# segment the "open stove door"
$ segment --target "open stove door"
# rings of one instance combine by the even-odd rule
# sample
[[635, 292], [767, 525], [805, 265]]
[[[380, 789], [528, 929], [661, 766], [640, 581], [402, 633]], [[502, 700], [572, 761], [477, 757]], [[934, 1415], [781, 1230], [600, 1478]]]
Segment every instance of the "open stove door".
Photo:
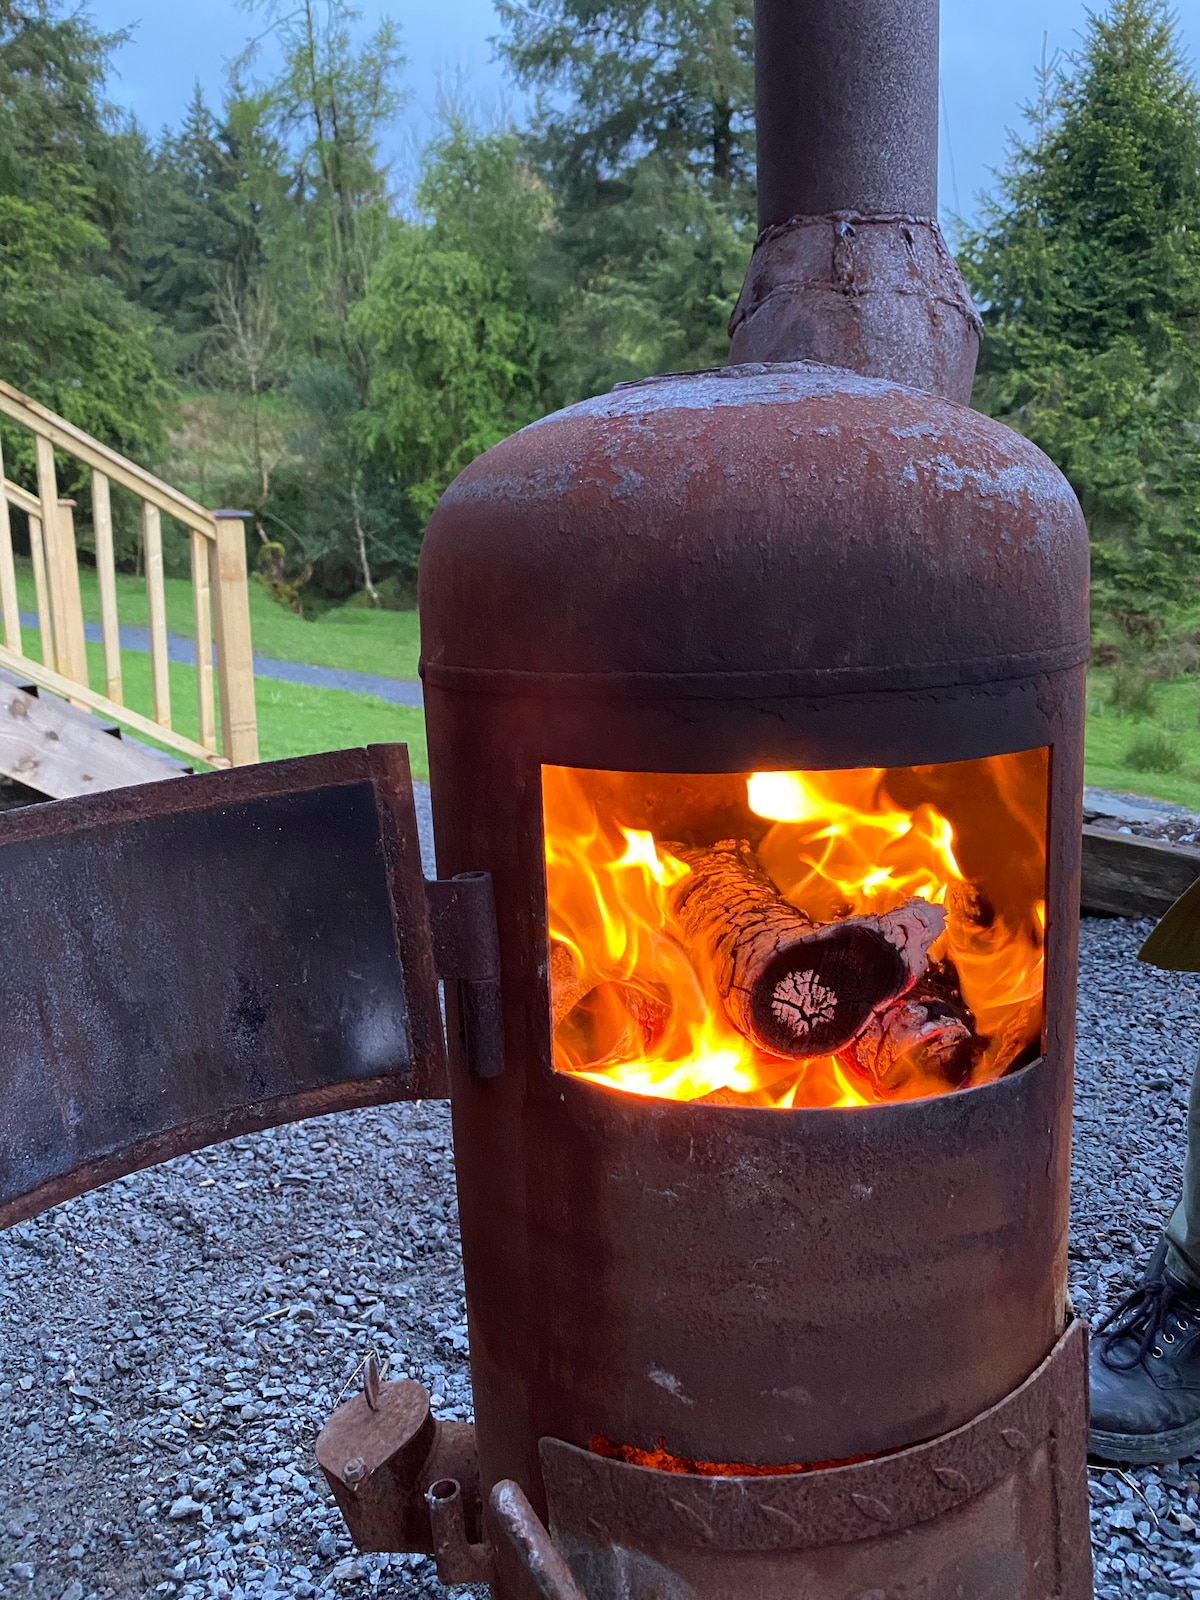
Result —
[[440, 885], [423, 877], [407, 749], [397, 745], [345, 751], [152, 784], [22, 810], [0, 817], [0, 1228], [146, 1165], [245, 1133], [328, 1111], [446, 1094], [446, 1061], [437, 980], [458, 980], [470, 1059], [483, 1075], [500, 1071], [498, 962], [490, 877], [477, 873]]

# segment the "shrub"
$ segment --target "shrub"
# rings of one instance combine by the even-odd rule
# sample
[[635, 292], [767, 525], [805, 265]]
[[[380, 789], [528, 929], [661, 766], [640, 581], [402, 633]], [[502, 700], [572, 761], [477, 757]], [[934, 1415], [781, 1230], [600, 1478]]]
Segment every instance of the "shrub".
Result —
[[1164, 731], [1156, 728], [1147, 730], [1138, 736], [1125, 753], [1124, 764], [1136, 772], [1168, 773], [1178, 771], [1184, 758], [1176, 741]]
[[1120, 714], [1136, 718], [1152, 716], [1155, 710], [1156, 690], [1154, 681], [1143, 665], [1121, 664], [1114, 669], [1109, 691], [1109, 705]]

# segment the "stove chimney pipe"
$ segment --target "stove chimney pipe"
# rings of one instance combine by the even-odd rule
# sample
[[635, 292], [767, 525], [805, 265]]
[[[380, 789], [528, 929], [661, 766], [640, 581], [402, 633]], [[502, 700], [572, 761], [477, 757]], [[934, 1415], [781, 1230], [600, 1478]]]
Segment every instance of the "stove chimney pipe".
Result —
[[731, 364], [809, 360], [894, 380], [965, 402], [970, 396], [982, 324], [937, 223], [938, 0], [755, 0], [759, 239], [731, 323]]
[[785, 223], [794, 216], [846, 212], [913, 215], [933, 220], [937, 211], [938, 91], [938, 0], [755, 0], [755, 18], [759, 229]]

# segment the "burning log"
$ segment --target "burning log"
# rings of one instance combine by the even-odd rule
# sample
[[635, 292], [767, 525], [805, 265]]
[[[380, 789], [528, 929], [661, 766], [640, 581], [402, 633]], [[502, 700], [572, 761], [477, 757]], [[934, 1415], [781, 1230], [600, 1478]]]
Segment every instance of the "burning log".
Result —
[[862, 1030], [842, 1053], [848, 1064], [870, 1080], [877, 1089], [893, 1093], [918, 1079], [939, 1089], [962, 1086], [970, 1072], [979, 1048], [972, 1020], [951, 973], [945, 968], [931, 972], [925, 981], [873, 1013]]
[[580, 972], [578, 961], [571, 947], [560, 941], [552, 941], [550, 970], [552, 1022], [555, 1042], [565, 1048], [577, 1067], [609, 1059], [628, 1060], [640, 1058], [660, 1040], [671, 1015], [668, 996], [627, 983], [615, 982], [589, 983]]
[[682, 941], [697, 964], [709, 965], [731, 1021], [745, 1037], [773, 1054], [801, 1058], [837, 1053], [849, 1044], [875, 1011], [906, 992], [926, 971], [930, 946], [945, 928], [944, 908], [916, 898], [880, 916], [852, 916], [824, 925], [816, 924], [783, 898], [746, 841], [729, 840], [707, 849], [667, 846], [693, 870], [671, 890], [670, 909]]
[[582, 976], [577, 956], [569, 945], [555, 938], [550, 944], [550, 985], [552, 1026], [555, 1030], [561, 1022], [587, 994], [589, 986]]

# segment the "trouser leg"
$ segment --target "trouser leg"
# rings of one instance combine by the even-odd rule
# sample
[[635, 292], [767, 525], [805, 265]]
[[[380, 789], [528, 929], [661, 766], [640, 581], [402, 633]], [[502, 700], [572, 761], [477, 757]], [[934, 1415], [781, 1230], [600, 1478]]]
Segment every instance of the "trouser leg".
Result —
[[1193, 1288], [1200, 1290], [1200, 1058], [1193, 1073], [1189, 1102], [1187, 1147], [1181, 1197], [1166, 1227], [1167, 1251], [1167, 1267], [1175, 1275]]

